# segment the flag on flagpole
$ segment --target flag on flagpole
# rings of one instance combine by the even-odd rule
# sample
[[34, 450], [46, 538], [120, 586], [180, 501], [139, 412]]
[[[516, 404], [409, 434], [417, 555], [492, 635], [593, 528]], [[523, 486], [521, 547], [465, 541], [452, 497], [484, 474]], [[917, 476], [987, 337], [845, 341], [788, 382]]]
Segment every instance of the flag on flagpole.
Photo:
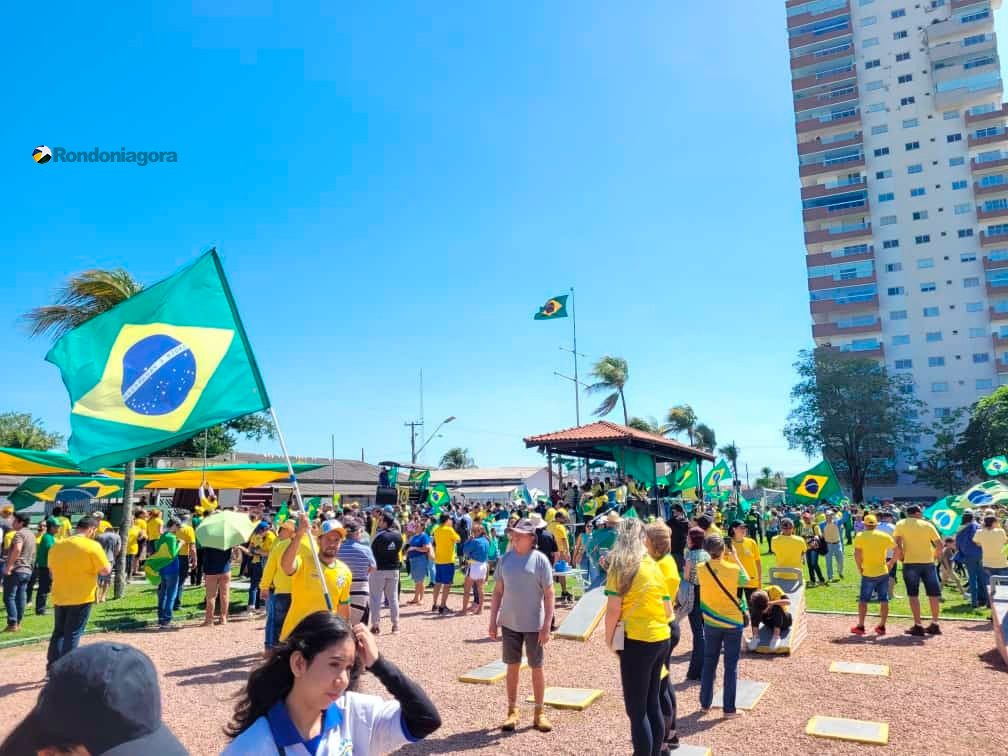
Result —
[[1008, 486], [996, 480], [988, 480], [973, 486], [964, 493], [961, 498], [965, 500], [963, 506], [975, 508], [981, 508], [1002, 506], [1008, 504]]
[[305, 503], [309, 520], [314, 520], [315, 518], [321, 503], [321, 497], [316, 496], [308, 499]]
[[268, 408], [269, 399], [218, 256], [213, 249], [183, 269], [68, 332], [57, 341], [45, 358], [59, 368], [71, 402], [69, 454], [83, 469], [97, 469], [131, 461], [188, 439], [203, 429]]
[[288, 502], [284, 501], [275, 516], [273, 522], [273, 526], [276, 528], [288, 518]]
[[512, 502], [523, 504], [527, 507], [533, 506], [533, 500], [526, 484], [523, 484], [512, 491], [511, 498]]
[[699, 483], [697, 459], [693, 459], [688, 465], [681, 467], [675, 472], [671, 488], [671, 492], [675, 492], [695, 488]]
[[787, 479], [787, 490], [800, 501], [804, 500], [813, 501], [821, 499], [825, 500], [836, 494], [841, 493], [840, 487], [832, 467], [828, 461], [825, 460], [805, 471]]
[[985, 472], [989, 475], [996, 476], [1008, 474], [1008, 457], [1001, 455], [984, 460], [983, 465]]
[[706, 492], [714, 492], [719, 490], [722, 480], [731, 478], [731, 473], [726, 461], [722, 459], [704, 476], [703, 483], [703, 490]]
[[738, 499], [738, 510], [744, 515], [750, 511], [751, 507], [751, 502], [746, 499], [739, 492]]
[[448, 491], [446, 485], [442, 483], [438, 483], [428, 491], [428, 502], [431, 506], [435, 516], [439, 515], [443, 505], [447, 504], [450, 500], [450, 496]]
[[429, 470], [412, 469], [409, 474], [409, 483], [414, 486], [419, 490], [422, 490], [428, 487], [430, 472]]
[[961, 526], [963, 508], [962, 497], [956, 496], [948, 496], [936, 502], [922, 512], [924, 518], [930, 521], [942, 536], [946, 537], [955, 535]]
[[560, 295], [549, 299], [534, 315], [534, 320], [548, 320], [568, 317], [567, 308], [566, 303], [569, 295]]

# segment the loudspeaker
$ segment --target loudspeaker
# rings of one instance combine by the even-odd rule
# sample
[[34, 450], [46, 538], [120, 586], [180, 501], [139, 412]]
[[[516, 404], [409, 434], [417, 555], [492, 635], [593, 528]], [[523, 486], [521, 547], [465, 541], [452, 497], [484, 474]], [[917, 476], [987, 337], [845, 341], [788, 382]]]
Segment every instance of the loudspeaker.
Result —
[[397, 503], [397, 489], [394, 487], [386, 487], [388, 488], [378, 487], [376, 495], [376, 505], [382, 507], [389, 505], [395, 506]]

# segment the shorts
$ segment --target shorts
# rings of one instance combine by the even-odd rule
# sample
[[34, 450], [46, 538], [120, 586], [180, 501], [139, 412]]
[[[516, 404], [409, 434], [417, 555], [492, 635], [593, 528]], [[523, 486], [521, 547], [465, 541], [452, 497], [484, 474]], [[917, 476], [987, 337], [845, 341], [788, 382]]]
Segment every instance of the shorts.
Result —
[[474, 581], [480, 581], [486, 579], [488, 572], [488, 566], [486, 562], [473, 562], [468, 564], [466, 573], [468, 578]]
[[[897, 577], [898, 562], [894, 562], [893, 567], [889, 570], [888, 575], [891, 579], [895, 581]], [[891, 555], [887, 555], [887, 559], [891, 558]]]
[[435, 584], [448, 585], [452, 585], [454, 581], [455, 567], [451, 562], [447, 564], [435, 564]]
[[880, 576], [872, 577], [862, 576], [861, 580], [859, 596], [859, 602], [866, 603], [870, 601], [873, 594], [877, 593], [879, 602], [889, 602], [889, 575], [887, 573]]
[[931, 563], [903, 563], [903, 578], [906, 588], [908, 597], [919, 597], [920, 581], [924, 582], [926, 596], [931, 597], [941, 597], [941, 589], [935, 565]]
[[101, 575], [97, 576], [97, 585], [102, 586], [106, 586], [110, 585], [112, 577], [110, 573], [109, 575]]
[[542, 645], [539, 641], [539, 632], [518, 632], [502, 626], [501, 631], [503, 644], [502, 659], [505, 664], [520, 664], [522, 659], [522, 646], [524, 645], [525, 657], [530, 668], [541, 668], [544, 664], [544, 650]]

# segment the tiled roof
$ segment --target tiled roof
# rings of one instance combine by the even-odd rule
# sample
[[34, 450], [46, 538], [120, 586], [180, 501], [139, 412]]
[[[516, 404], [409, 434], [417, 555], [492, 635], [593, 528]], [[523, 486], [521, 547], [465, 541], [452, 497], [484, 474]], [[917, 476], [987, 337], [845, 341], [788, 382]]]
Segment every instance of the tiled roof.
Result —
[[630, 442], [635, 441], [656, 445], [684, 455], [706, 459], [713, 461], [714, 457], [709, 452], [689, 446], [665, 437], [603, 420], [587, 425], [569, 428], [555, 432], [524, 438], [526, 446], [548, 445], [552, 443], [576, 442]]
[[430, 483], [445, 482], [472, 482], [500, 480], [511, 480], [522, 481], [531, 477], [545, 468], [541, 465], [536, 467], [528, 466], [485, 468], [480, 467], [456, 469], [432, 470], [430, 476]]

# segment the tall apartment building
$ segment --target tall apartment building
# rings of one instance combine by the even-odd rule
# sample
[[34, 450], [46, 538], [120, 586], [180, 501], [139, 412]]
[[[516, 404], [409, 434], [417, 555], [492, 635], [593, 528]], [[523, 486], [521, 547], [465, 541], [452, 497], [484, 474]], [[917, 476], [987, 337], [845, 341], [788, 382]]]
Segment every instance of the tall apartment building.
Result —
[[930, 418], [971, 403], [1008, 379], [1008, 108], [1002, 104], [1002, 84], [992, 15], [1002, 0], [786, 0], [813, 338], [817, 345], [882, 359], [891, 371], [911, 373], [917, 396], [930, 406]]

